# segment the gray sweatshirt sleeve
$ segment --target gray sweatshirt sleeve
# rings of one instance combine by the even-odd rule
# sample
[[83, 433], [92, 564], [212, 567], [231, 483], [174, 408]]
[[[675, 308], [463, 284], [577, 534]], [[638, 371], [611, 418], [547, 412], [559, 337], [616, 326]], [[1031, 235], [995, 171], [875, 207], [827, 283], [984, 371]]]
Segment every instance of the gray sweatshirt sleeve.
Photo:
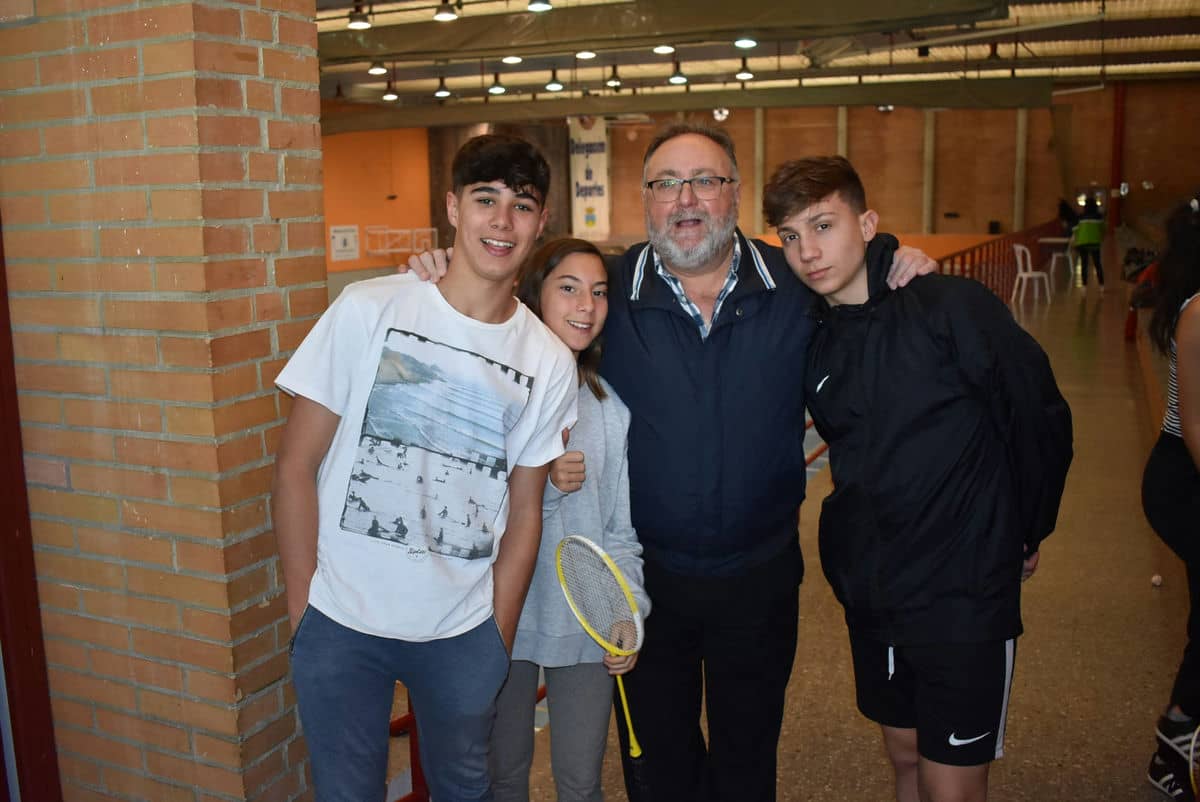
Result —
[[603, 404], [606, 435], [611, 453], [600, 491], [605, 518], [602, 547], [613, 559], [629, 583], [639, 610], [644, 617], [650, 614], [651, 602], [644, 589], [642, 549], [631, 521], [630, 511], [627, 443], [630, 415], [626, 407], [611, 389], [606, 386], [609, 396]]

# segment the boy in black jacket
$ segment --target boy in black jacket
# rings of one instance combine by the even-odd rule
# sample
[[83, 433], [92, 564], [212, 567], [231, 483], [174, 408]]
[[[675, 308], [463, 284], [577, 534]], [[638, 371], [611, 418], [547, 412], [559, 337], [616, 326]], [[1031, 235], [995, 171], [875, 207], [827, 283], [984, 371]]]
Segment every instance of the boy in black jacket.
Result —
[[886, 750], [895, 770], [897, 802], [985, 801], [989, 761], [1001, 756], [1017, 635], [1021, 634], [1020, 583], [1037, 569], [1039, 542], [1053, 530], [1072, 450], [1070, 414], [1043, 352], [992, 293], [974, 280], [936, 275], [917, 277], [904, 291], [890, 291], [883, 279], [897, 241], [876, 233], [877, 214], [867, 208], [862, 183], [850, 163], [838, 156], [791, 161], [778, 168], [763, 194], [766, 218], [777, 228], [789, 266], [819, 296], [814, 312], [820, 323], [808, 351], [805, 398], [819, 432], [829, 445], [834, 492], [823, 501], [819, 537], [822, 567], [845, 611], [853, 654], [858, 708], [882, 727]]

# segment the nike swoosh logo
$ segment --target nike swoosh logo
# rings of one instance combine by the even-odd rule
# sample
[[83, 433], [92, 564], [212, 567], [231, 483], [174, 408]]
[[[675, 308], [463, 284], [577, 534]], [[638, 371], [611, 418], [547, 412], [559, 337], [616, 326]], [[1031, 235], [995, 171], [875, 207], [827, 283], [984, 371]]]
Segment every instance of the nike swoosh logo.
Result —
[[990, 735], [990, 731], [978, 736], [967, 739], [960, 739], [956, 737], [955, 733], [951, 733], [948, 739], [948, 743], [952, 746], [961, 746], [970, 744], [978, 741]]
[[817, 385], [815, 391], [819, 393], [821, 389], [824, 384], [831, 376], [827, 374]]

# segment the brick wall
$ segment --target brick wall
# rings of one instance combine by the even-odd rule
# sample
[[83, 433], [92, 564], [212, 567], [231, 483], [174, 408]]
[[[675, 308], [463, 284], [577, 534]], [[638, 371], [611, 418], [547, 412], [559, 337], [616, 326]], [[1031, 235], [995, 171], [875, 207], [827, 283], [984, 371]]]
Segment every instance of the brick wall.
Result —
[[127, 5], [119, 0], [24, 0], [3, 5], [0, 27], [0, 200], [31, 516], [57, 744], [65, 796], [70, 800], [286, 800], [306, 797], [303, 752], [286, 675], [287, 624], [267, 502], [272, 456], [284, 414], [272, 385], [275, 373], [326, 304], [314, 0]]
[[900, 108], [884, 113], [873, 107], [852, 107], [847, 111], [847, 155], [864, 181], [869, 206], [880, 212], [882, 231], [901, 233], [920, 232], [922, 228], [922, 207], [925, 110], [913, 108]]

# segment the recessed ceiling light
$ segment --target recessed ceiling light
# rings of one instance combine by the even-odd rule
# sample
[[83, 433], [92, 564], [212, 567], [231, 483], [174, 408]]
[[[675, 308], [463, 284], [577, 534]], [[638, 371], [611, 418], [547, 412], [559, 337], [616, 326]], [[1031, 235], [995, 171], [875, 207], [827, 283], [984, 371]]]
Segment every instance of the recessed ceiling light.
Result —
[[523, 59], [517, 55], [507, 55], [500, 60], [505, 64], [510, 65], [514, 65], [522, 63]]
[[527, 6], [528, 11], [536, 13], [540, 13], [548, 11], [552, 9], [552, 4], [547, 0], [530, 0]]
[[654, 53], [660, 55], [667, 55], [675, 52], [675, 47], [668, 44], [662, 44], [654, 46], [653, 50]]
[[735, 74], [735, 78], [740, 81], [748, 81], [754, 79], [754, 74], [748, 67], [747, 61], [746, 57], [743, 57], [741, 63], [741, 69]]
[[373, 61], [366, 72], [371, 75], [386, 75], [388, 71], [382, 62], [378, 61]]
[[488, 93], [494, 95], [499, 95], [503, 94], [508, 90], [501, 84], [498, 73], [494, 73], [494, 81], [492, 85], [488, 87]]
[[352, 30], [365, 30], [371, 28], [371, 22], [367, 13], [363, 11], [362, 3], [355, 3], [353, 10], [349, 13], [347, 27]]
[[584, 60], [595, 59], [597, 54], [593, 51], [589, 50], [579, 50], [575, 55], [577, 59]]
[[557, 92], [562, 90], [564, 86], [558, 79], [556, 69], [552, 69], [551, 79], [545, 85], [546, 90], [552, 92]]
[[744, 36], [735, 40], [734, 43], [735, 47], [742, 49], [750, 49], [757, 46], [757, 41], [750, 37]]
[[459, 17], [454, 7], [448, 2], [442, 2], [435, 11], [434, 20], [442, 22], [454, 21]]
[[434, 96], [438, 98], [445, 98], [450, 96], [451, 94], [446, 85], [444, 76], [439, 79], [438, 88], [434, 91]]

